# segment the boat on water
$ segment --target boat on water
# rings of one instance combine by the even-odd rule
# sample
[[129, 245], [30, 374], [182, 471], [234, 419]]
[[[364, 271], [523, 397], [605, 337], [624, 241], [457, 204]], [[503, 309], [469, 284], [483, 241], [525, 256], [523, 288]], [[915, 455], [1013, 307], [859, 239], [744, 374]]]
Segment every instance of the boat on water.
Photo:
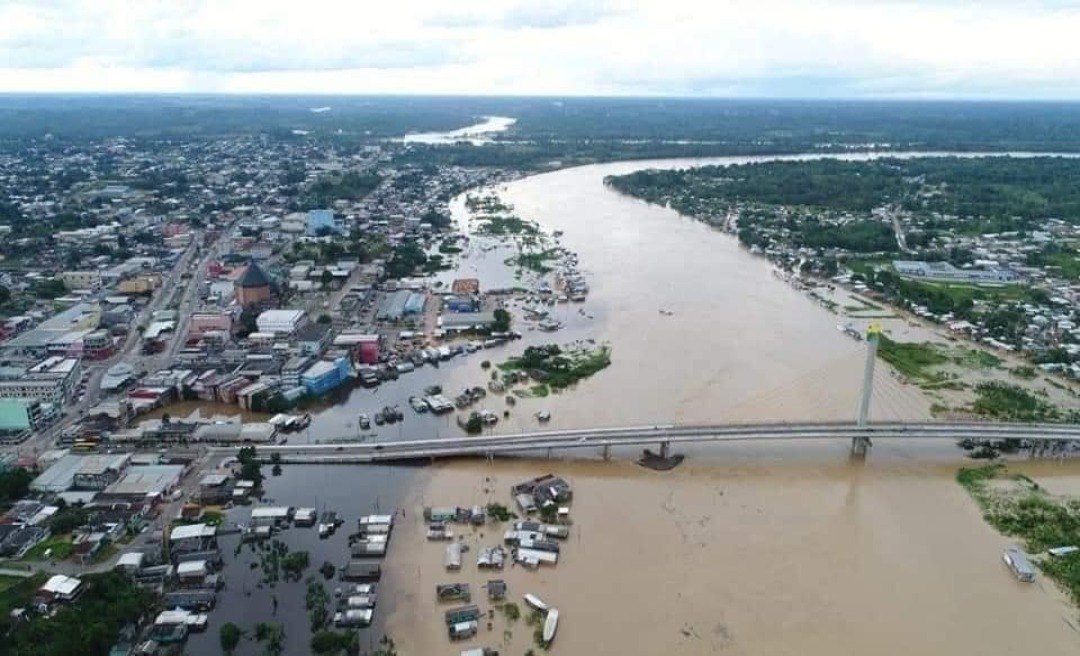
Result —
[[536, 419], [541, 423], [549, 421], [551, 418], [551, 413], [546, 410], [540, 410], [535, 413]]
[[333, 534], [342, 522], [337, 516], [335, 511], [324, 511], [317, 526], [317, 533], [320, 538], [326, 538]]
[[412, 396], [408, 398], [408, 402], [413, 411], [419, 414], [424, 413], [428, 411], [428, 407], [420, 397], [416, 396]]
[[1003, 551], [1003, 559], [1005, 563], [1010, 569], [1018, 580], [1024, 582], [1031, 582], [1035, 580], [1036, 575], [1036, 571], [1027, 558], [1019, 548], [1020, 547], [1012, 546]]
[[542, 636], [544, 644], [550, 644], [554, 639], [558, 624], [559, 616], [559, 612], [557, 608], [551, 608], [547, 613], [543, 627]]
[[381, 411], [376, 413], [374, 417], [374, 422], [377, 426], [381, 426], [386, 423], [386, 419]]
[[371, 423], [370, 419], [366, 413], [360, 413], [358, 417], [358, 424], [360, 429], [365, 430], [369, 430], [371, 427]]
[[523, 595], [524, 602], [530, 607], [537, 610], [544, 611], [548, 611], [548, 605], [537, 596], [531, 593], [527, 593]]

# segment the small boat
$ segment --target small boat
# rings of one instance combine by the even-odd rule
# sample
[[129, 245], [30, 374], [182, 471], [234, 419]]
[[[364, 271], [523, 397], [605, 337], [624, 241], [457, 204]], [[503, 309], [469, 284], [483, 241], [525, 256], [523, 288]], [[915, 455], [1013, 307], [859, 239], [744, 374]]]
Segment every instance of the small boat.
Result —
[[428, 407], [420, 397], [412, 396], [408, 398], [408, 402], [413, 411], [417, 413], [424, 413], [428, 411]]
[[532, 608], [537, 610], [544, 611], [548, 610], [548, 605], [538, 597], [530, 593], [527, 593], [523, 595], [525, 603]]
[[546, 410], [539, 410], [535, 415], [537, 420], [542, 423], [550, 420], [551, 416], [550, 412]]
[[545, 644], [549, 644], [553, 641], [557, 629], [559, 617], [559, 611], [555, 608], [551, 608], [547, 613], [543, 627], [542, 637]]
[[371, 421], [366, 413], [359, 413], [358, 420], [359, 428], [363, 430], [369, 430], [371, 427]]
[[374, 417], [374, 422], [377, 426], [381, 426], [386, 423], [386, 419], [382, 412], [377, 412]]
[[1018, 547], [1013, 546], [1006, 549], [1003, 554], [1003, 559], [1006, 565], [1010, 568], [1014, 575], [1019, 581], [1026, 582], [1031, 582], [1035, 580], [1035, 569]]

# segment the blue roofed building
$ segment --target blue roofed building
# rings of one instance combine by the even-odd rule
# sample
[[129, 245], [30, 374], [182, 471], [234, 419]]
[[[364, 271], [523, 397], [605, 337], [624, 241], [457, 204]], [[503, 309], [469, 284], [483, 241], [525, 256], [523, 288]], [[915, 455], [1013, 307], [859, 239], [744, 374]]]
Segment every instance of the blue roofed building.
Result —
[[340, 357], [332, 361], [320, 360], [303, 372], [300, 378], [301, 384], [309, 395], [320, 396], [338, 387], [349, 378], [349, 365], [347, 357]]
[[311, 236], [315, 236], [325, 229], [335, 232], [341, 232], [335, 221], [333, 211], [328, 209], [317, 209], [315, 210], [309, 210], [307, 216], [307, 234]]

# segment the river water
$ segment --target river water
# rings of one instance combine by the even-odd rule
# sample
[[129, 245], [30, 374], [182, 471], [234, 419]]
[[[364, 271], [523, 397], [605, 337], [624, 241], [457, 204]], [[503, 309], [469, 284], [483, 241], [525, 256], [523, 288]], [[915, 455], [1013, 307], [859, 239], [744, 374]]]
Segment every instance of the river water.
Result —
[[[557, 568], [534, 573], [508, 572], [513, 597], [530, 590], [557, 599], [567, 615], [552, 653], [743, 654], [933, 653], [1074, 654], [1080, 643], [1069, 623], [1077, 615], [1045, 579], [1034, 587], [1017, 586], [998, 562], [1005, 540], [990, 529], [952, 476], [963, 461], [955, 445], [878, 443], [866, 464], [847, 460], [848, 444], [824, 441], [694, 447], [692, 467], [667, 474], [640, 471], [627, 463], [536, 461], [454, 466], [382, 475], [383, 468], [287, 468], [288, 485], [270, 492], [282, 505], [304, 505], [331, 498], [350, 526], [381, 495], [383, 507], [403, 507], [411, 519], [396, 537], [386, 564], [398, 606], [379, 609], [405, 654], [458, 653], [445, 639], [430, 587], [443, 579], [439, 546], [424, 544], [417, 515], [420, 505], [463, 505], [490, 500], [508, 501], [506, 490], [512, 480], [553, 471], [567, 475], [578, 490], [572, 552]], [[308, 431], [289, 438], [293, 441], [354, 437], [356, 414], [398, 403], [436, 382], [450, 393], [487, 381], [481, 359], [501, 360], [537, 343], [594, 339], [613, 345], [613, 365], [569, 392], [542, 399], [522, 399], [495, 433], [535, 430], [534, 410], [549, 409], [552, 428], [663, 423], [853, 419], [862, 375], [864, 348], [836, 329], [837, 318], [773, 275], [770, 263], [741, 249], [734, 238], [672, 211], [622, 196], [603, 186], [603, 177], [648, 168], [748, 162], [750, 157], [606, 164], [563, 170], [511, 182], [497, 191], [523, 217], [564, 233], [560, 243], [577, 253], [592, 290], [586, 303], [557, 305], [553, 312], [567, 327], [554, 335], [527, 330], [520, 342], [419, 370], [374, 390], [356, 389], [344, 403], [319, 412]], [[878, 366], [871, 416], [876, 419], [920, 419], [928, 416], [928, 401]], [[405, 423], [381, 429], [375, 440], [410, 439], [460, 434], [452, 420], [408, 413]], [[488, 287], [501, 285], [500, 254], [473, 253], [461, 266]], [[524, 651], [524, 626], [509, 639], [498, 625], [468, 644]], [[1068, 461], [1037, 471], [1065, 489], [1080, 489], [1080, 468]], [[459, 577], [474, 582], [474, 595], [483, 596], [474, 566]]]
[[490, 142], [490, 134], [504, 131], [516, 122], [515, 118], [492, 116], [486, 116], [483, 122], [448, 132], [418, 133], [406, 135], [401, 141], [406, 144], [413, 143], [435, 145], [468, 142], [474, 145], [479, 145]]

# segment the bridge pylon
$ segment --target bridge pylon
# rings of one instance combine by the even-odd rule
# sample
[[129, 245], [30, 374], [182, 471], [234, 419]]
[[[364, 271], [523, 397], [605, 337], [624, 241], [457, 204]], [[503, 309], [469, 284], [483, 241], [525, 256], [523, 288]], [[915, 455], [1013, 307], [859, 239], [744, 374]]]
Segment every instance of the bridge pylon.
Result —
[[[882, 331], [881, 325], [875, 322], [868, 327], [865, 340], [867, 345], [863, 383], [856, 422], [859, 428], [865, 428], [867, 424], [873, 390], [873, 379], [877, 353]], [[872, 445], [869, 434], [853, 437], [851, 450], [854, 455], [864, 456]]]

